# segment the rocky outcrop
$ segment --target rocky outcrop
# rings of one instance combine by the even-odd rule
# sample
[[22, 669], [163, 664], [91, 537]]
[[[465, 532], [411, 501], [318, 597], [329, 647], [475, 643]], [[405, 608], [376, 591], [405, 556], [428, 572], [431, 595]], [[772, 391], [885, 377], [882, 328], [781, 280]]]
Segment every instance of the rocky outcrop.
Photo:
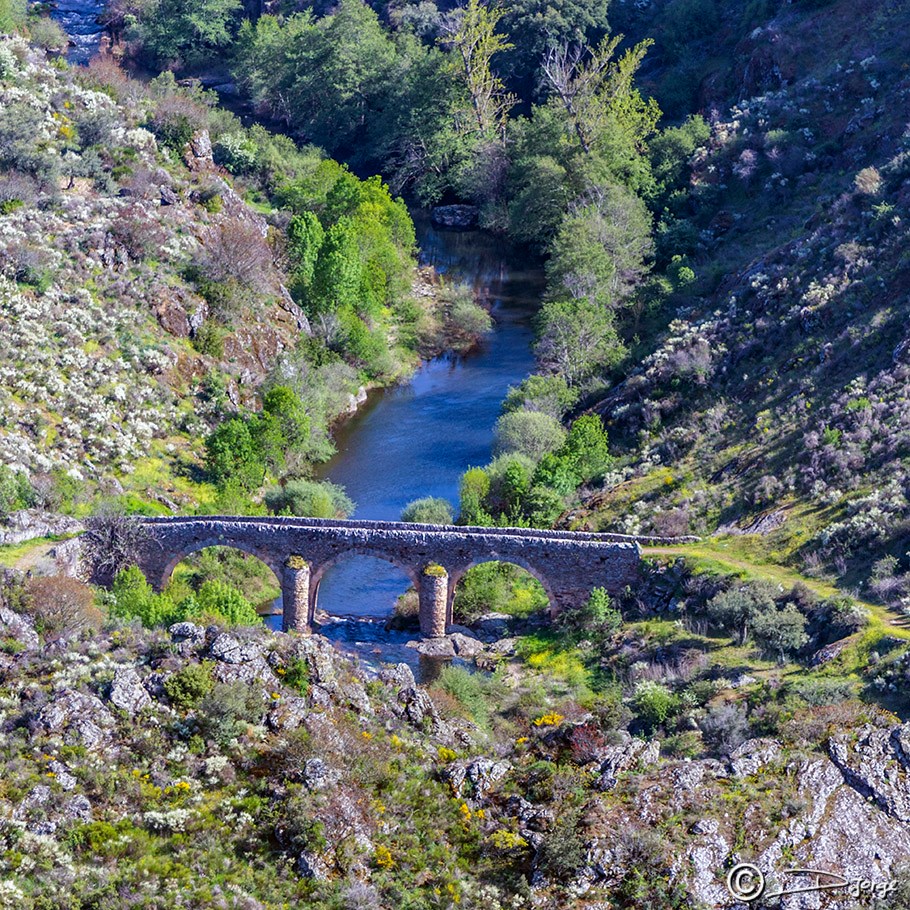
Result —
[[829, 755], [850, 785], [866, 798], [871, 798], [887, 814], [905, 823], [910, 823], [910, 724], [892, 728], [879, 728], [868, 725], [861, 728], [857, 735], [839, 734], [829, 740]]
[[73, 517], [32, 509], [11, 512], [0, 526], [0, 546], [7, 546], [45, 537], [58, 536], [81, 533], [84, 529], [84, 525]]
[[469, 760], [453, 762], [443, 769], [441, 776], [450, 786], [455, 796], [462, 797], [468, 790], [470, 795], [478, 799], [483, 798], [493, 786], [508, 775], [512, 768], [511, 762], [503, 760], [496, 760], [480, 757]]
[[730, 754], [730, 771], [736, 777], [743, 777], [755, 774], [765, 766], [778, 760], [781, 755], [781, 745], [777, 741], [768, 739], [752, 739], [743, 743]]
[[23, 650], [33, 650], [39, 647], [39, 639], [32, 617], [18, 613], [4, 606], [0, 606], [0, 639], [6, 639], [16, 643]]
[[152, 699], [144, 687], [138, 674], [134, 668], [124, 668], [116, 671], [115, 675], [109, 690], [109, 698], [112, 704], [132, 717], [148, 706], [152, 704]]
[[618, 774], [629, 770], [638, 765], [651, 766], [659, 759], [660, 745], [656, 740], [649, 742], [633, 737], [622, 730], [620, 743], [604, 747], [599, 753], [598, 758], [600, 762], [599, 775], [600, 773], [599, 787], [603, 790], [609, 790], [616, 786]]
[[67, 690], [54, 696], [53, 700], [40, 710], [33, 724], [34, 732], [52, 736], [60, 736], [66, 744], [84, 746], [90, 749], [99, 749], [108, 744], [115, 724], [113, 716], [97, 697], [70, 690]]

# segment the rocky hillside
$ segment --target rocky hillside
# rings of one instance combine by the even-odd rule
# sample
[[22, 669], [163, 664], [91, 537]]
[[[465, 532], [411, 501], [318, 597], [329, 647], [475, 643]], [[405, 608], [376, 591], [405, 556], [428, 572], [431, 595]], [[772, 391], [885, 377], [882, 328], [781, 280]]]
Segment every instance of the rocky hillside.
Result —
[[[908, 364], [907, 320], [908, 92], [903, 45], [910, 18], [905, 4], [875, 2], [864, 10], [863, 28], [857, 29], [853, 4], [839, 3], [766, 4], [769, 16], [739, 13], [727, 4], [707, 4], [717, 13], [676, 57], [658, 38], [650, 77], [660, 99], [684, 65], [698, 61], [697, 103], [712, 125], [709, 143], [694, 155], [689, 194], [670, 203], [657, 237], [666, 255], [683, 255], [684, 274], [666, 307], [642, 316], [638, 363], [596, 406], [631, 459], [627, 472], [589, 500], [588, 525], [668, 533], [746, 529], [773, 512], [761, 529], [781, 528], [769, 549], [812, 571], [820, 565], [851, 585], [867, 581], [874, 561], [892, 553], [905, 569], [909, 507], [906, 492]], [[679, 2], [648, 6], [657, 17], [673, 15]]]
[[[618, 636], [571, 651], [554, 642], [528, 649], [531, 639], [497, 638], [489, 621], [476, 647], [492, 676], [450, 668], [424, 688], [406, 665], [376, 667], [351, 662], [323, 638], [182, 623], [154, 632], [76, 609], [79, 582], [20, 583], [6, 579], [0, 620], [0, 907], [21, 910], [102, 906], [275, 908], [304, 903], [313, 908], [475, 908], [734, 907], [723, 877], [738, 861], [778, 870], [798, 866], [826, 869], [891, 890], [881, 907], [908, 908], [907, 845], [910, 828], [910, 727], [873, 705], [858, 702], [831, 671], [831, 651], [815, 669], [794, 675], [763, 661], [743, 661], [745, 654], [664, 623], [629, 623]], [[638, 679], [632, 698], [586, 674], [582, 662], [593, 657], [627, 684]], [[886, 681], [906, 673], [906, 654], [874, 671]], [[661, 711], [658, 678], [676, 689], [677, 706]], [[827, 896], [824, 907], [857, 907], [844, 889]]]
[[[419, 350], [438, 349], [467, 334], [437, 318], [435, 275], [415, 272], [413, 228], [402, 203], [392, 200], [380, 182], [361, 182], [315, 149], [302, 150], [260, 128], [246, 129], [202, 91], [180, 88], [168, 72], [147, 84], [128, 79], [114, 64], [97, 61], [83, 70], [55, 64], [21, 38], [2, 38], [0, 50], [0, 464], [28, 476], [32, 488], [23, 504], [78, 511], [98, 495], [123, 496], [125, 506], [177, 509], [212, 503], [214, 492], [200, 471], [201, 440], [225, 418], [259, 410], [262, 388], [277, 377], [301, 388], [294, 400], [309, 431], [298, 446], [303, 461], [327, 457], [330, 422], [355, 405], [364, 383], [382, 384], [415, 365]], [[370, 313], [322, 316], [314, 329], [298, 302], [304, 275], [314, 272], [324, 294], [333, 297], [336, 274], [311, 260], [303, 273], [298, 258], [305, 243], [294, 231], [294, 215], [324, 236], [317, 218], [334, 183], [345, 183], [347, 194], [331, 216], [344, 220], [344, 202], [357, 206], [356, 192], [373, 195], [353, 217], [370, 239], [359, 244], [363, 258], [375, 247], [382, 264], [366, 263], [376, 300]], [[3, 512], [18, 503], [4, 493]]]

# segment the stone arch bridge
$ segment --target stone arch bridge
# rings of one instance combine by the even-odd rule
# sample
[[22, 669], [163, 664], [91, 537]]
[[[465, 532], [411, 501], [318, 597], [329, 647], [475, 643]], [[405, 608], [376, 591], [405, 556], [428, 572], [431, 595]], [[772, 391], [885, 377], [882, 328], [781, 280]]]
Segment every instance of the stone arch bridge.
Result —
[[457, 583], [471, 567], [487, 561], [505, 561], [524, 568], [544, 586], [553, 613], [586, 602], [592, 588], [602, 586], [615, 594], [636, 579], [641, 554], [636, 542], [613, 535], [525, 529], [444, 526], [375, 521], [213, 516], [141, 519], [146, 534], [136, 561], [150, 583], [159, 591], [167, 584], [176, 565], [190, 554], [211, 546], [231, 547], [253, 555], [270, 567], [282, 586], [284, 630], [310, 631], [316, 609], [319, 585], [328, 568], [356, 554], [382, 559], [401, 569], [410, 578], [419, 594], [419, 617], [422, 637], [443, 636], [452, 620], [452, 604]]

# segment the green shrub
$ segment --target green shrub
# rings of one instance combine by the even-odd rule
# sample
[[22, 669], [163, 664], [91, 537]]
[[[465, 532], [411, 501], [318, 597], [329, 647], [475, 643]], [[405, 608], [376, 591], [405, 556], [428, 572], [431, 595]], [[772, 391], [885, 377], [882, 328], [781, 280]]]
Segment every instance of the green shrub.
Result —
[[273, 514], [323, 518], [344, 518], [353, 511], [354, 505], [341, 486], [325, 481], [315, 481], [299, 479], [288, 481], [283, 487], [276, 487], [266, 491], [264, 499], [267, 507]]
[[481, 727], [488, 727], [490, 716], [489, 707], [487, 703], [483, 678], [478, 674], [472, 672], [460, 666], [450, 664], [444, 667], [436, 681], [436, 685], [455, 699], [463, 707], [470, 718]]
[[453, 523], [454, 517], [451, 504], [446, 499], [431, 497], [427, 497], [412, 501], [406, 505], [401, 514], [401, 521], [408, 522], [443, 525], [449, 525]]
[[213, 665], [211, 662], [189, 664], [166, 679], [163, 685], [166, 695], [175, 708], [181, 711], [192, 710], [213, 690], [214, 684], [211, 673]]
[[146, 627], [169, 625], [181, 618], [175, 605], [169, 597], [154, 591], [139, 568], [132, 566], [121, 570], [116, 576], [112, 586], [113, 601], [110, 610], [113, 615], [125, 619], [138, 619]]
[[678, 709], [678, 699], [665, 685], [645, 679], [637, 684], [633, 696], [632, 705], [636, 715], [649, 729], [661, 725]]
[[202, 735], [223, 747], [227, 745], [241, 734], [246, 726], [260, 723], [264, 710], [264, 705], [261, 695], [247, 684], [238, 681], [230, 683], [216, 683], [198, 702], [196, 721]]
[[183, 614], [185, 618], [201, 617], [222, 622], [230, 626], [245, 625], [258, 625], [261, 621], [253, 605], [234, 587], [222, 581], [212, 579], [203, 583], [196, 594], [193, 607], [181, 604]]

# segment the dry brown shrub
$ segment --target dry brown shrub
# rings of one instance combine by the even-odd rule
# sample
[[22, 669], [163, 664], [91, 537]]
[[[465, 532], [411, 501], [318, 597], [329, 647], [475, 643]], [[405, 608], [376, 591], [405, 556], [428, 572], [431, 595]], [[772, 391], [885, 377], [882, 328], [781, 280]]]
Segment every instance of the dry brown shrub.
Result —
[[100, 629], [103, 616], [96, 604], [93, 588], [78, 579], [66, 576], [31, 577], [27, 584], [27, 591], [38, 626], [46, 638], [68, 637]]
[[210, 280], [222, 283], [234, 281], [251, 290], [262, 291], [268, 287], [267, 273], [272, 263], [272, 253], [260, 231], [253, 225], [237, 219], [227, 219], [208, 229], [203, 239], [203, 251], [200, 264]]

